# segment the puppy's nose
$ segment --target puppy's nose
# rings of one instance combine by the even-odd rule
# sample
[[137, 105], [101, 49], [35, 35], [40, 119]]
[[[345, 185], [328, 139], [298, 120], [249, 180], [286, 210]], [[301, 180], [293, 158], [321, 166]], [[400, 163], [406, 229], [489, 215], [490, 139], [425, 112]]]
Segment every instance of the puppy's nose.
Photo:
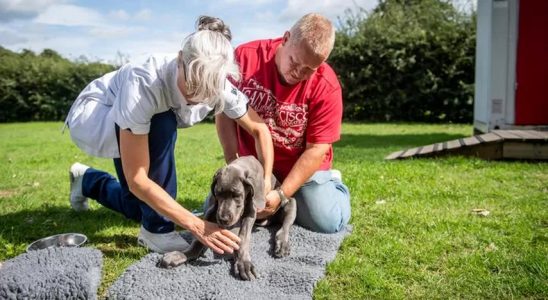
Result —
[[218, 216], [218, 221], [221, 225], [225, 225], [229, 224], [230, 220], [230, 215], [228, 214], [221, 214], [219, 215]]

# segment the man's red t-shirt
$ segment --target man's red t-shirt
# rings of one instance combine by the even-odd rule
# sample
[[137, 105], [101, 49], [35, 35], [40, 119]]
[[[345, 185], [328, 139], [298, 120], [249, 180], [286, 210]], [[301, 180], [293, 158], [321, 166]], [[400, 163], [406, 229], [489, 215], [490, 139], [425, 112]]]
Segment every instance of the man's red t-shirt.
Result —
[[[275, 60], [276, 48], [281, 45], [282, 39], [278, 39], [251, 41], [238, 47], [235, 52], [242, 74], [242, 78], [237, 87], [249, 98], [249, 104], [263, 119], [269, 128], [273, 139], [275, 153], [273, 171], [274, 175], [281, 181], [285, 178], [306, 147], [306, 143], [331, 143], [339, 141], [342, 117], [342, 97], [340, 85], [335, 73], [327, 63], [323, 63], [309, 79], [292, 86], [284, 85], [280, 82]], [[254, 140], [246, 131], [238, 127], [238, 150], [240, 156], [249, 155], [256, 155]], [[333, 156], [333, 150], [331, 146], [325, 158], [321, 165], [320, 170], [327, 170], [331, 168]]]

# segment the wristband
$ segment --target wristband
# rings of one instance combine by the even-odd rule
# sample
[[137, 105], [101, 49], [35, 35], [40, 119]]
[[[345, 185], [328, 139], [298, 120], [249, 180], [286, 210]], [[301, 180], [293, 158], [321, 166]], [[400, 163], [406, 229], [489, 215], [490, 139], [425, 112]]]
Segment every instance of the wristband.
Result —
[[281, 205], [279, 206], [282, 208], [286, 206], [289, 202], [289, 200], [285, 195], [281, 187], [279, 187], [275, 189], [278, 194], [279, 197], [281, 201]]

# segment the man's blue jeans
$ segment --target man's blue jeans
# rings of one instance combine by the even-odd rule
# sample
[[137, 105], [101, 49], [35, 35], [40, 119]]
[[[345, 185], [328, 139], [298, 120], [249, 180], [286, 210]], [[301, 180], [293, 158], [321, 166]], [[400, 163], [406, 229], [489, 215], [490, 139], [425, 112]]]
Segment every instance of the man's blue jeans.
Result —
[[330, 171], [316, 171], [313, 175], [294, 195], [297, 203], [297, 212], [296, 223], [315, 232], [332, 233], [342, 230], [349, 221], [351, 215], [350, 196], [349, 189], [337, 178], [333, 178]]
[[[84, 175], [82, 188], [84, 196], [96, 200], [104, 206], [122, 214], [127, 218], [140, 222], [147, 231], [154, 233], [166, 233], [174, 230], [174, 223], [158, 213], [130, 192], [123, 172], [121, 158], [115, 158], [114, 163], [119, 181], [111, 175], [103, 171], [89, 168]], [[152, 119], [148, 139], [150, 165], [148, 177], [160, 186], [172, 197], [176, 200], [177, 186], [174, 151], [177, 135], [177, 124], [175, 115], [170, 111], [154, 115]], [[116, 125], [117, 136], [119, 145], [119, 127]]]

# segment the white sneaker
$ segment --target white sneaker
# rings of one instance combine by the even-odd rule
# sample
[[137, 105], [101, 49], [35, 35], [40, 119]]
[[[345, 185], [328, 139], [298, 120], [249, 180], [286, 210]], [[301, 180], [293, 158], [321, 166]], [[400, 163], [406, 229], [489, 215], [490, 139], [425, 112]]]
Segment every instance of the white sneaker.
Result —
[[76, 211], [85, 211], [89, 209], [88, 200], [83, 194], [82, 191], [82, 186], [83, 176], [86, 171], [90, 167], [79, 163], [74, 163], [70, 168], [69, 172], [70, 182], [70, 203], [72, 208]]
[[338, 170], [332, 169], [330, 170], [332, 179], [337, 179], [337, 180], [342, 182], [342, 175], [340, 171]]
[[141, 226], [138, 238], [138, 244], [145, 247], [154, 252], [161, 253], [165, 253], [173, 251], [182, 251], [186, 249], [189, 245], [181, 236], [177, 231], [173, 231], [168, 233], [155, 234], [150, 232]]

